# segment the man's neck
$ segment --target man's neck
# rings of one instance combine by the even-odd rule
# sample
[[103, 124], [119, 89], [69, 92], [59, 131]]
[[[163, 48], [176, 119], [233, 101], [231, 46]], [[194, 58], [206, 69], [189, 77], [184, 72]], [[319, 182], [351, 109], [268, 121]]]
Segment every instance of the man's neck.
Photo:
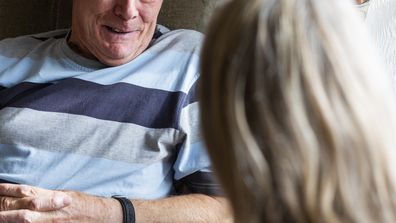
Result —
[[75, 43], [71, 40], [70, 36], [71, 38], [71, 31], [68, 35], [66, 40], [69, 47], [76, 53], [86, 58], [94, 60], [98, 60], [91, 54], [89, 54], [87, 53], [78, 46], [79, 45]]

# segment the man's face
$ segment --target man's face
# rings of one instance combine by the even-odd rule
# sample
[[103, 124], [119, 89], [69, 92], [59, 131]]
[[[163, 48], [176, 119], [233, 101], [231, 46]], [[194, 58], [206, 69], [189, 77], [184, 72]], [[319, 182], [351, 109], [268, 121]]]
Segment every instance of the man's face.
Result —
[[163, 0], [73, 0], [72, 32], [70, 40], [74, 46], [76, 45], [81, 54], [87, 57], [95, 58], [105, 64], [112, 66], [116, 66], [124, 64], [132, 60], [144, 51], [149, 44], [155, 31], [157, 19]]

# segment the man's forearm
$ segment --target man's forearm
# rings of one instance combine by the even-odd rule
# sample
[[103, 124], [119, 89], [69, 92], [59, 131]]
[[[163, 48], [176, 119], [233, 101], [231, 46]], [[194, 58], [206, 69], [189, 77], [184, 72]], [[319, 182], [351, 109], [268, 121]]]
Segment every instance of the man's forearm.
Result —
[[[117, 199], [93, 196], [83, 193], [75, 191], [63, 191], [49, 190], [25, 185], [5, 184], [0, 184], [0, 223], [38, 222], [42, 223], [51, 222], [108, 223], [122, 223], [123, 215], [121, 205]], [[219, 197], [212, 197], [201, 194], [191, 194], [155, 200], [131, 200], [135, 207], [136, 223], [142, 223], [159, 222], [170, 223], [203, 222], [207, 223], [214, 222], [232, 222], [232, 216], [225, 198]]]
[[[219, 197], [215, 197], [199, 194], [175, 196], [156, 200], [132, 200], [135, 209], [136, 223], [165, 222], [174, 223], [199, 222], [232, 222], [232, 216], [225, 198]], [[73, 197], [73, 205], [64, 209], [75, 221], [82, 222], [107, 222], [122, 223], [122, 209], [120, 204], [116, 199], [92, 197], [76, 192], [66, 192]]]
[[232, 217], [230, 212], [228, 209], [228, 205], [226, 199], [221, 197], [214, 197], [198, 194], [192, 194], [190, 195], [175, 196], [158, 200], [138, 200], [132, 201], [134, 205], [136, 213], [136, 222], [139, 223], [148, 222], [146, 223], [157, 222], [181, 223], [192, 222], [232, 222]]

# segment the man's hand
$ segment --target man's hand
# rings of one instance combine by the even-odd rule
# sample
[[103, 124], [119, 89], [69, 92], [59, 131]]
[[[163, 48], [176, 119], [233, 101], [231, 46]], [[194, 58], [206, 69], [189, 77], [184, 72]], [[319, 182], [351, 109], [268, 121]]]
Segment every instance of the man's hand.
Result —
[[[117, 200], [110, 198], [98, 197], [74, 191], [53, 191], [25, 185], [0, 184], [0, 223], [51, 223], [55, 222], [104, 223], [121, 223], [123, 216], [121, 205]], [[132, 200], [135, 207], [136, 217], [136, 222], [139, 223], [143, 222], [147, 223], [156, 222], [172, 223], [181, 222], [232, 222], [232, 216], [227, 204], [225, 198], [218, 198], [197, 194], [183, 195], [155, 200]]]
[[42, 211], [42, 212], [58, 210], [67, 206], [71, 204], [72, 198], [65, 193], [58, 191], [47, 190], [30, 186], [25, 185], [5, 184], [0, 184], [0, 212], [15, 210], [26, 209], [36, 211]]
[[57, 211], [71, 204], [72, 200], [66, 193], [58, 191], [47, 190], [35, 187], [25, 185], [5, 184], [0, 184], [0, 222], [31, 222], [40, 217], [40, 211], [47, 214], [53, 211]]
[[27, 222], [31, 223], [72, 222], [122, 222], [122, 213], [120, 205], [118, 201], [113, 199], [97, 197], [82, 193], [73, 191], [60, 191], [50, 190], [24, 185], [4, 184], [0, 184], [0, 223], [23, 223]]

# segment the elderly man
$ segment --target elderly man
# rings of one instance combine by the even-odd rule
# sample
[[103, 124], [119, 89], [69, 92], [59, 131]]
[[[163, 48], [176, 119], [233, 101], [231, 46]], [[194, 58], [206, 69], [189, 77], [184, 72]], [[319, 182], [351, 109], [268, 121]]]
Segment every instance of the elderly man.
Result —
[[163, 0], [73, 0], [73, 17], [71, 30], [59, 30], [47, 33], [4, 40], [0, 43], [0, 222], [136, 222], [223, 222], [229, 218], [225, 201], [219, 196], [217, 184], [213, 182], [208, 158], [202, 144], [199, 132], [198, 108], [195, 94], [198, 76], [198, 55], [202, 35], [193, 31], [161, 31], [155, 23]]

